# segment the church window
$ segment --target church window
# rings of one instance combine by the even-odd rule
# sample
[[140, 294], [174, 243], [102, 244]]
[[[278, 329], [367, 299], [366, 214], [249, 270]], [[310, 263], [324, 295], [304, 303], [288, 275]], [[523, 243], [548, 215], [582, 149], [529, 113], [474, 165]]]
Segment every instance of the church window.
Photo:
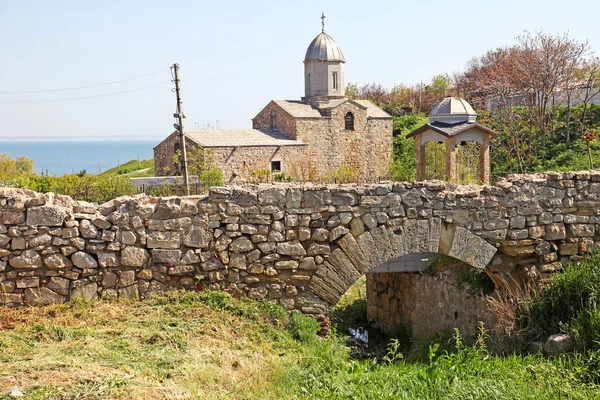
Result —
[[270, 129], [275, 129], [276, 127], [276, 111], [274, 110], [272, 110], [270, 114]]
[[337, 76], [337, 72], [333, 72], [332, 74], [333, 88], [334, 89], [338, 89], [338, 83]]
[[274, 172], [281, 172], [281, 161], [271, 161], [271, 171]]
[[345, 116], [345, 130], [354, 130], [354, 116], [352, 112], [347, 112]]

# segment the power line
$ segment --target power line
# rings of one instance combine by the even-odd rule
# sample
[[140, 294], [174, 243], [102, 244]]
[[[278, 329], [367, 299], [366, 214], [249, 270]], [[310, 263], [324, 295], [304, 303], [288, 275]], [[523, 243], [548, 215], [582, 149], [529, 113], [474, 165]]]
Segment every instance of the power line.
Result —
[[164, 81], [156, 84], [138, 88], [124, 91], [108, 93], [98, 95], [75, 97], [68, 98], [46, 99], [38, 99], [18, 100], [0, 99], [0, 103], [5, 104], [26, 104], [47, 103], [69, 101], [82, 100], [87, 99], [104, 97], [123, 94], [128, 93], [145, 90], [169, 83], [172, 81]]
[[163, 68], [163, 69], [153, 72], [133, 77], [102, 83], [83, 86], [74, 87], [57, 89], [37, 90], [12, 91], [4, 92], [0, 92], [0, 94], [6, 95], [7, 94], [26, 94], [43, 93], [56, 92], [76, 90], [109, 85], [113, 84], [142, 78], [154, 75], [165, 72], [168, 68], [167, 69]]

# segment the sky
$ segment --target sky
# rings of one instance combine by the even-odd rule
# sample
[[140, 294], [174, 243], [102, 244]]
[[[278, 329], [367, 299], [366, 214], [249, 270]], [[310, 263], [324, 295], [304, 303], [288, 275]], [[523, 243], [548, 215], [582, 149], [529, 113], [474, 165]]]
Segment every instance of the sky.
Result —
[[[344, 53], [346, 83], [379, 83], [388, 88], [400, 83], [411, 84], [428, 81], [436, 74], [463, 70], [470, 59], [494, 48], [512, 45], [524, 30], [532, 32], [540, 29], [553, 34], [569, 33], [570, 38], [586, 42], [600, 53], [600, 30], [596, 28], [600, 5], [599, 0], [582, 0], [573, 3], [555, 0], [478, 0], [383, 1], [331, 0], [274, 1], [252, 0], [200, 1], [110, 0], [97, 1], [65, 0], [0, 0], [0, 138], [66, 137], [89, 138], [163, 138], [173, 131], [175, 100], [169, 68], [174, 62], [180, 65], [181, 90], [186, 129], [205, 128], [235, 129], [250, 128], [252, 118], [272, 99], [300, 99], [304, 94], [303, 60], [307, 47], [321, 29], [321, 13], [325, 13], [325, 31], [335, 39]], [[114, 82], [121, 82], [75, 90], [62, 89]], [[23, 91], [58, 90], [41, 93], [23, 93]]]

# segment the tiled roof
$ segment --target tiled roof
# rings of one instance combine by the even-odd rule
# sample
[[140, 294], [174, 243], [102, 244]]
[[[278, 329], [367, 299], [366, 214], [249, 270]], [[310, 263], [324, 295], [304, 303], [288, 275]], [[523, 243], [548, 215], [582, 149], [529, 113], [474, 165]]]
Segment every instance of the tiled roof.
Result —
[[239, 129], [237, 130], [194, 130], [185, 132], [187, 137], [204, 147], [242, 147], [265, 146], [291, 146], [306, 145], [303, 141], [297, 140], [291, 138], [278, 129]]
[[322, 116], [318, 109], [314, 108], [309, 104], [301, 101], [279, 100], [274, 100], [274, 103], [278, 105], [293, 117], [298, 118], [321, 118]]
[[340, 99], [333, 99], [327, 102], [319, 103], [319, 108], [316, 107], [306, 102], [301, 101], [279, 100], [275, 100], [273, 101], [293, 117], [298, 118], [320, 118], [324, 117], [318, 109], [329, 109], [337, 107], [349, 101], [351, 101], [362, 107], [367, 109], [367, 117], [372, 118], [392, 118], [391, 116], [368, 100], [353, 100], [346, 98], [342, 98]]
[[447, 137], [451, 137], [456, 135], [462, 132], [472, 128], [477, 129], [492, 135], [499, 135], [499, 133], [487, 127], [476, 122], [467, 122], [455, 124], [448, 124], [436, 121], [426, 124], [407, 135], [407, 137], [412, 137], [424, 132], [429, 129], [439, 133]]
[[364, 106], [367, 107], [367, 117], [372, 118], [392, 118], [389, 114], [368, 100], [354, 100], [355, 102]]

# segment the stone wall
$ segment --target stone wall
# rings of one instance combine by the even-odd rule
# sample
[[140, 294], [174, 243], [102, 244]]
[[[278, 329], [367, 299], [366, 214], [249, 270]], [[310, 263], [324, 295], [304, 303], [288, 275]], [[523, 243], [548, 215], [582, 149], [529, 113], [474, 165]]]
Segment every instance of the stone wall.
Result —
[[[271, 161], [281, 161], [281, 171], [289, 175], [296, 174], [299, 163], [307, 158], [307, 146], [264, 146], [242, 147], [229, 147], [207, 148], [206, 150], [212, 152], [216, 164], [223, 173], [223, 179], [226, 184], [235, 183], [248, 180], [251, 171], [262, 169], [271, 170]], [[176, 147], [179, 143], [179, 136], [177, 132], [169, 136], [154, 149], [155, 170], [157, 176], [161, 176], [177, 174], [175, 165], [173, 161], [173, 155]], [[186, 138], [186, 147], [188, 152], [192, 151], [198, 144]]]
[[100, 206], [74, 201], [68, 197], [7, 188], [0, 189], [0, 288], [2, 302], [13, 305], [58, 302], [80, 296], [92, 298], [103, 296], [143, 297], [154, 292], [178, 289], [198, 290], [209, 287], [255, 298], [272, 297], [286, 308], [313, 314], [328, 312], [350, 285], [374, 266], [409, 253], [439, 252], [486, 270], [497, 284], [526, 279], [544, 279], [570, 261], [593, 249], [600, 241], [600, 172], [577, 172], [512, 177], [493, 186], [458, 186], [437, 181], [364, 185], [268, 185], [241, 187], [211, 188], [208, 197], [152, 198], [143, 195], [116, 199]]
[[[178, 132], [174, 132], [154, 148], [155, 176], [166, 176], [175, 174], [176, 168], [173, 159], [176, 146], [180, 141]], [[188, 139], [186, 142], [186, 147], [192, 143]]]
[[306, 159], [307, 155], [307, 146], [299, 146], [283, 146], [279, 147], [275, 146], [239, 147], [237, 148], [229, 147], [213, 148], [214, 160], [223, 173], [224, 183], [234, 183], [242, 181], [247, 181], [250, 177], [252, 171], [261, 170], [266, 170], [271, 171], [271, 161], [281, 161], [281, 171], [289, 176], [295, 173], [296, 161]]
[[290, 115], [282, 108], [274, 102], [272, 101], [259, 112], [259, 114], [254, 117], [252, 121], [252, 129], [271, 129], [271, 112], [275, 111], [276, 118], [275, 121], [275, 127], [278, 128], [287, 134], [290, 138], [296, 139], [296, 119]]
[[418, 273], [397, 273], [367, 273], [367, 280], [368, 320], [376, 327], [387, 333], [400, 332], [414, 339], [425, 339], [440, 331], [452, 332], [454, 328], [458, 328], [463, 335], [472, 335], [476, 333], [480, 321], [484, 322], [487, 330], [493, 329], [495, 325], [495, 319], [488, 307], [484, 297], [472, 297], [464, 290], [459, 289], [452, 276], [444, 273], [437, 276], [429, 276]]

